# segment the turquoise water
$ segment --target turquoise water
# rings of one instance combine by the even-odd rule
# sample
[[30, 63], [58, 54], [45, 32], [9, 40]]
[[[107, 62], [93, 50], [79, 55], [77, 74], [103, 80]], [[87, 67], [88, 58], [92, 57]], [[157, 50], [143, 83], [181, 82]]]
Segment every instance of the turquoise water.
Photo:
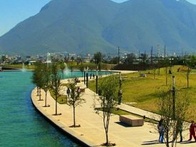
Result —
[[11, 71], [13, 72], [0, 72], [0, 146], [3, 147], [44, 147], [42, 146], [51, 147], [79, 147], [79, 145], [72, 140], [64, 134], [63, 134], [43, 118], [34, 108], [31, 102], [30, 96], [31, 92], [34, 86], [31, 82], [31, 78], [32, 72]]
[[[72, 72], [69, 70], [67, 72], [66, 70], [63, 74], [63, 78], [70, 78], [79, 77], [83, 77], [84, 75], [84, 73], [80, 71], [76, 71]], [[98, 75], [100, 76], [103, 75], [107, 75], [115, 72], [107, 71], [98, 71]], [[88, 71], [88, 75], [90, 79], [90, 77], [93, 78], [93, 74], [95, 76], [96, 75], [96, 71]]]

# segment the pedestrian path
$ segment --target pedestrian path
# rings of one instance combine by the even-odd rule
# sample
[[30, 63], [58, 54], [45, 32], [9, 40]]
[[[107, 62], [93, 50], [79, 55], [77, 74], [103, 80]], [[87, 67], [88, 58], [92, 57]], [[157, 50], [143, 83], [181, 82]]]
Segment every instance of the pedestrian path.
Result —
[[[102, 119], [102, 113], [94, 110], [95, 107], [100, 105], [98, 101], [97, 102], [98, 96], [94, 92], [87, 88], [86, 88], [84, 93], [82, 93], [82, 98], [84, 98], [86, 102], [82, 104], [76, 108], [76, 123], [81, 126], [74, 128], [69, 126], [73, 126], [73, 121], [72, 108], [65, 104], [58, 104], [57, 107], [58, 113], [61, 113], [61, 115], [54, 115], [55, 111], [55, 102], [53, 98], [48, 94], [47, 102], [51, 107], [44, 107], [45, 103], [44, 98], [45, 95], [43, 90], [42, 93], [42, 97], [43, 101], [39, 101], [39, 97], [37, 95], [36, 88], [33, 90], [31, 95], [32, 101], [37, 110], [45, 116], [49, 120], [62, 130], [68, 133], [82, 142], [87, 146], [97, 147], [101, 146], [101, 144], [105, 143], [105, 136]], [[152, 147], [163, 147], [166, 145], [158, 143], [158, 134], [156, 128], [156, 124], [148, 123], [150, 122], [145, 122], [143, 126], [139, 127], [130, 127], [123, 125], [119, 121], [119, 115], [112, 115], [110, 120], [109, 133], [109, 141], [116, 144], [116, 147], [141, 147], [145, 146]], [[141, 116], [144, 116], [158, 120], [160, 117], [156, 114], [139, 109], [125, 104], [120, 104], [119, 108]], [[195, 147], [196, 143], [182, 142], [184, 143], [178, 143], [177, 146], [182, 147]], [[183, 131], [184, 140], [187, 140], [189, 136], [188, 130]], [[65, 88], [60, 92], [65, 93]], [[80, 83], [81, 86], [84, 86], [83, 83]], [[67, 83], [67, 80], [62, 81]]]
[[158, 121], [160, 120], [160, 115], [150, 112], [144, 110], [131, 106], [127, 105], [122, 103], [119, 107], [121, 109], [125, 111], [133, 113], [140, 116], [144, 116], [144, 117], [152, 119]]

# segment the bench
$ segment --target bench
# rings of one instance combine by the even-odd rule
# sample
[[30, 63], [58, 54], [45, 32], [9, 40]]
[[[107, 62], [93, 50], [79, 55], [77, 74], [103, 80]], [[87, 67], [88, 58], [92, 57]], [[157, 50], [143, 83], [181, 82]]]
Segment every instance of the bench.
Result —
[[141, 118], [131, 115], [120, 115], [119, 117], [119, 121], [126, 124], [134, 127], [135, 126], [143, 126], [144, 122], [143, 118]]
[[85, 92], [85, 87], [80, 87], [81, 92]]

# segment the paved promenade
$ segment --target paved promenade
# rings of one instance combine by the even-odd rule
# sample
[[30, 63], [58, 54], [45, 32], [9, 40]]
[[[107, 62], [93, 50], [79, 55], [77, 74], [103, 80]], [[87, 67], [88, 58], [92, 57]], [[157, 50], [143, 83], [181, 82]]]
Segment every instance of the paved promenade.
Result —
[[[65, 104], [58, 104], [58, 113], [61, 113], [61, 115], [54, 115], [55, 111], [55, 101], [48, 93], [48, 97], [47, 101], [50, 107], [44, 107], [45, 103], [44, 99], [45, 94], [42, 90], [42, 97], [43, 101], [39, 101], [39, 97], [37, 95], [36, 87], [32, 92], [31, 96], [33, 104], [37, 109], [39, 111], [61, 129], [66, 132], [70, 134], [88, 146], [99, 147], [103, 143], [105, 143], [105, 136], [102, 119], [102, 114], [100, 111], [99, 113], [94, 110], [95, 107], [100, 105], [98, 101], [97, 102], [98, 97], [95, 93], [90, 90], [87, 87], [82, 95], [82, 97], [87, 101], [76, 108], [76, 123], [81, 126], [75, 128], [71, 127], [73, 124], [72, 107]], [[166, 145], [158, 143], [158, 134], [156, 129], [156, 125], [147, 122], [146, 121], [142, 127], [130, 127], [122, 125], [119, 121], [119, 115], [112, 115], [110, 120], [109, 133], [109, 139], [111, 143], [115, 143], [117, 147], [163, 147]], [[155, 114], [133, 107], [123, 104], [118, 107], [127, 111], [143, 116], [149, 117], [155, 119], [159, 119], [159, 116]], [[177, 144], [178, 147], [195, 147], [196, 143], [190, 143], [186, 141]], [[188, 140], [189, 134], [188, 130], [184, 130], [183, 133], [184, 140]], [[65, 86], [61, 92], [65, 94]], [[83, 82], [79, 85], [84, 87]], [[62, 81], [67, 83], [67, 80]]]

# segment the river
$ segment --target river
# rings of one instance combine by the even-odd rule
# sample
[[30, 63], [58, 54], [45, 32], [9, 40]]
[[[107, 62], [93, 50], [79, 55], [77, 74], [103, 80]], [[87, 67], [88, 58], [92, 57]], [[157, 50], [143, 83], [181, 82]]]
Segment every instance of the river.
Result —
[[31, 102], [30, 95], [32, 90], [34, 86], [31, 81], [32, 72], [12, 71], [5, 71], [0, 73], [0, 146], [5, 147], [41, 147], [45, 146], [50, 147], [80, 147], [80, 145], [76, 142], [61, 132], [43, 118], [34, 108]]

